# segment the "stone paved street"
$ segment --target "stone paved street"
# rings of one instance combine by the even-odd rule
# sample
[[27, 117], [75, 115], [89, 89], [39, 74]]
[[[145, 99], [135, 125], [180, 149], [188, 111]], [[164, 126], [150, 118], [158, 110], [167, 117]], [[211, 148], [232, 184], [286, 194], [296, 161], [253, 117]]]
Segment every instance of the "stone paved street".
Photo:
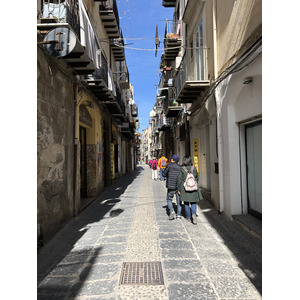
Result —
[[[165, 182], [151, 180], [150, 168], [144, 164], [134, 172], [121, 178], [113, 185], [105, 189], [102, 195], [98, 198], [77, 217], [67, 224], [38, 254], [38, 300], [52, 299], [166, 299], [177, 300], [181, 299], [230, 300], [237, 299], [252, 300], [261, 299], [261, 241], [253, 236], [236, 223], [228, 220], [217, 212], [206, 200], [201, 201], [198, 208], [198, 224], [194, 225], [184, 219], [169, 221], [166, 211], [166, 193]], [[120, 279], [123, 262], [161, 262], [164, 284], [154, 285], [120, 285]]]

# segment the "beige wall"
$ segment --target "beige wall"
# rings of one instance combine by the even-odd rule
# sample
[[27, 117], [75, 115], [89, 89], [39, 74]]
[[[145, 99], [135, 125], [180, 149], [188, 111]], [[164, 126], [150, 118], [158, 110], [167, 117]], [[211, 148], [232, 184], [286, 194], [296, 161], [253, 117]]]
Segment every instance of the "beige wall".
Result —
[[[216, 0], [217, 43], [218, 63], [218, 68], [219, 74], [227, 67], [231, 64], [257, 40], [261, 36], [262, 14], [262, 0], [256, 0], [239, 1], [235, 0]], [[211, 0], [203, 1], [204, 4], [203, 9], [205, 13], [206, 41], [208, 60], [208, 79], [212, 80], [214, 76], [214, 64], [213, 53], [214, 49], [213, 40], [213, 1]], [[194, 1], [194, 7], [190, 10], [191, 14], [189, 19], [188, 32], [189, 40], [193, 36], [200, 21], [201, 13], [201, 7], [197, 1]]]
[[262, 0], [256, 0], [238, 1], [234, 0], [219, 0], [217, 3], [217, 24], [218, 44], [219, 70], [222, 70], [230, 65], [257, 40], [261, 34], [262, 14]]
[[[87, 182], [88, 184], [87, 196], [92, 197], [96, 196], [102, 191], [104, 187], [103, 172], [103, 130], [102, 125], [103, 121], [102, 112], [99, 106], [87, 92], [83, 91], [79, 92], [79, 97], [81, 100], [80, 104], [85, 106], [92, 120], [92, 125], [91, 127], [79, 121], [79, 125], [86, 128], [87, 139], [87, 143], [88, 167], [87, 174], [88, 178]], [[89, 101], [93, 102], [93, 109], [86, 105]]]

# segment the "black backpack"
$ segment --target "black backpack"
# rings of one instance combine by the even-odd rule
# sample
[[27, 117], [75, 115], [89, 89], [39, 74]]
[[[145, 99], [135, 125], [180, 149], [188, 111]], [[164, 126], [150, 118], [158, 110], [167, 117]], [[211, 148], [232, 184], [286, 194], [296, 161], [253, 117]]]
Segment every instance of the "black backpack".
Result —
[[155, 170], [157, 169], [157, 161], [154, 161], [152, 164], [152, 169]]

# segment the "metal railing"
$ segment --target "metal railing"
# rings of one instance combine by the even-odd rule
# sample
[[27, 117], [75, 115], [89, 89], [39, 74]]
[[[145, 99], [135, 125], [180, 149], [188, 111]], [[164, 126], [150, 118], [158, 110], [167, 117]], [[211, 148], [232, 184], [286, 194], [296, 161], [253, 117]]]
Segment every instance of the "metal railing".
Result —
[[114, 79], [116, 82], [121, 81], [125, 81], [129, 82], [129, 73], [127, 69], [124, 64], [124, 62], [116, 61], [116, 67], [117, 72], [114, 73]]
[[42, 23], [68, 23], [79, 38], [80, 34], [80, 29], [79, 12], [79, 8], [78, 1], [72, 0], [67, 1], [69, 2], [58, 0], [43, 1], [43, 3], [41, 11], [38, 11], [38, 17], [37, 15], [38, 20]]
[[181, 33], [181, 21], [175, 20], [167, 20], [166, 23], [165, 30], [165, 34], [164, 39], [165, 37], [164, 44], [164, 45], [166, 49], [166, 44], [167, 38], [179, 38]]
[[[195, 50], [197, 51], [191, 50], [186, 50], [183, 56], [176, 75], [175, 77], [176, 97], [177, 97], [179, 92], [180, 92], [186, 81], [202, 81], [207, 80], [207, 48], [199, 48]], [[187, 51], [194, 51], [194, 55], [193, 62], [194, 63], [188, 64], [188, 58], [190, 53]]]
[[105, 83], [108, 88], [108, 69], [109, 69], [107, 61], [105, 57], [101, 51], [101, 63], [100, 68], [93, 72], [92, 77], [96, 78], [97, 79], [102, 79]]
[[165, 114], [170, 106], [175, 106], [176, 103], [174, 102], [175, 96], [174, 88], [170, 88], [169, 90], [168, 88], [168, 94], [167, 92], [166, 98], [164, 98], [162, 103], [163, 107], [163, 110]]
[[126, 114], [126, 110], [124, 102], [122, 100], [121, 94], [118, 87], [116, 85], [116, 95], [115, 99], [116, 101], [120, 106], [122, 112], [125, 117]]
[[164, 127], [164, 126], [169, 127], [173, 125], [173, 120], [172, 118], [168, 118], [164, 116], [162, 116], [161, 119], [159, 119], [156, 125], [157, 125], [157, 129]]
[[175, 73], [171, 70], [164, 70], [161, 74], [160, 81], [158, 87], [159, 89], [162, 88], [169, 86], [169, 80], [173, 78], [173, 73]]
[[102, 2], [99, 6], [99, 10], [101, 11], [105, 11], [112, 10], [114, 13], [118, 27], [120, 27], [119, 24], [119, 16], [117, 7], [117, 3], [116, 0], [108, 0], [104, 2]]

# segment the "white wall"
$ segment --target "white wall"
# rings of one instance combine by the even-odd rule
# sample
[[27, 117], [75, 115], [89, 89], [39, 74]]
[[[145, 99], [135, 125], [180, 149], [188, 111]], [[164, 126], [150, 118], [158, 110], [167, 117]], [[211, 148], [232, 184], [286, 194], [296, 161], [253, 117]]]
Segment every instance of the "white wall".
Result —
[[[220, 85], [223, 93], [223, 97], [221, 115], [221, 123], [223, 142], [224, 198], [224, 213], [229, 216], [242, 213], [242, 183], [246, 172], [241, 164], [240, 147], [240, 132], [238, 122], [242, 122], [258, 116], [262, 114], [262, 79], [261, 58], [243, 70], [230, 76], [226, 82]], [[253, 82], [248, 85], [243, 84], [245, 77], [253, 77]]]

